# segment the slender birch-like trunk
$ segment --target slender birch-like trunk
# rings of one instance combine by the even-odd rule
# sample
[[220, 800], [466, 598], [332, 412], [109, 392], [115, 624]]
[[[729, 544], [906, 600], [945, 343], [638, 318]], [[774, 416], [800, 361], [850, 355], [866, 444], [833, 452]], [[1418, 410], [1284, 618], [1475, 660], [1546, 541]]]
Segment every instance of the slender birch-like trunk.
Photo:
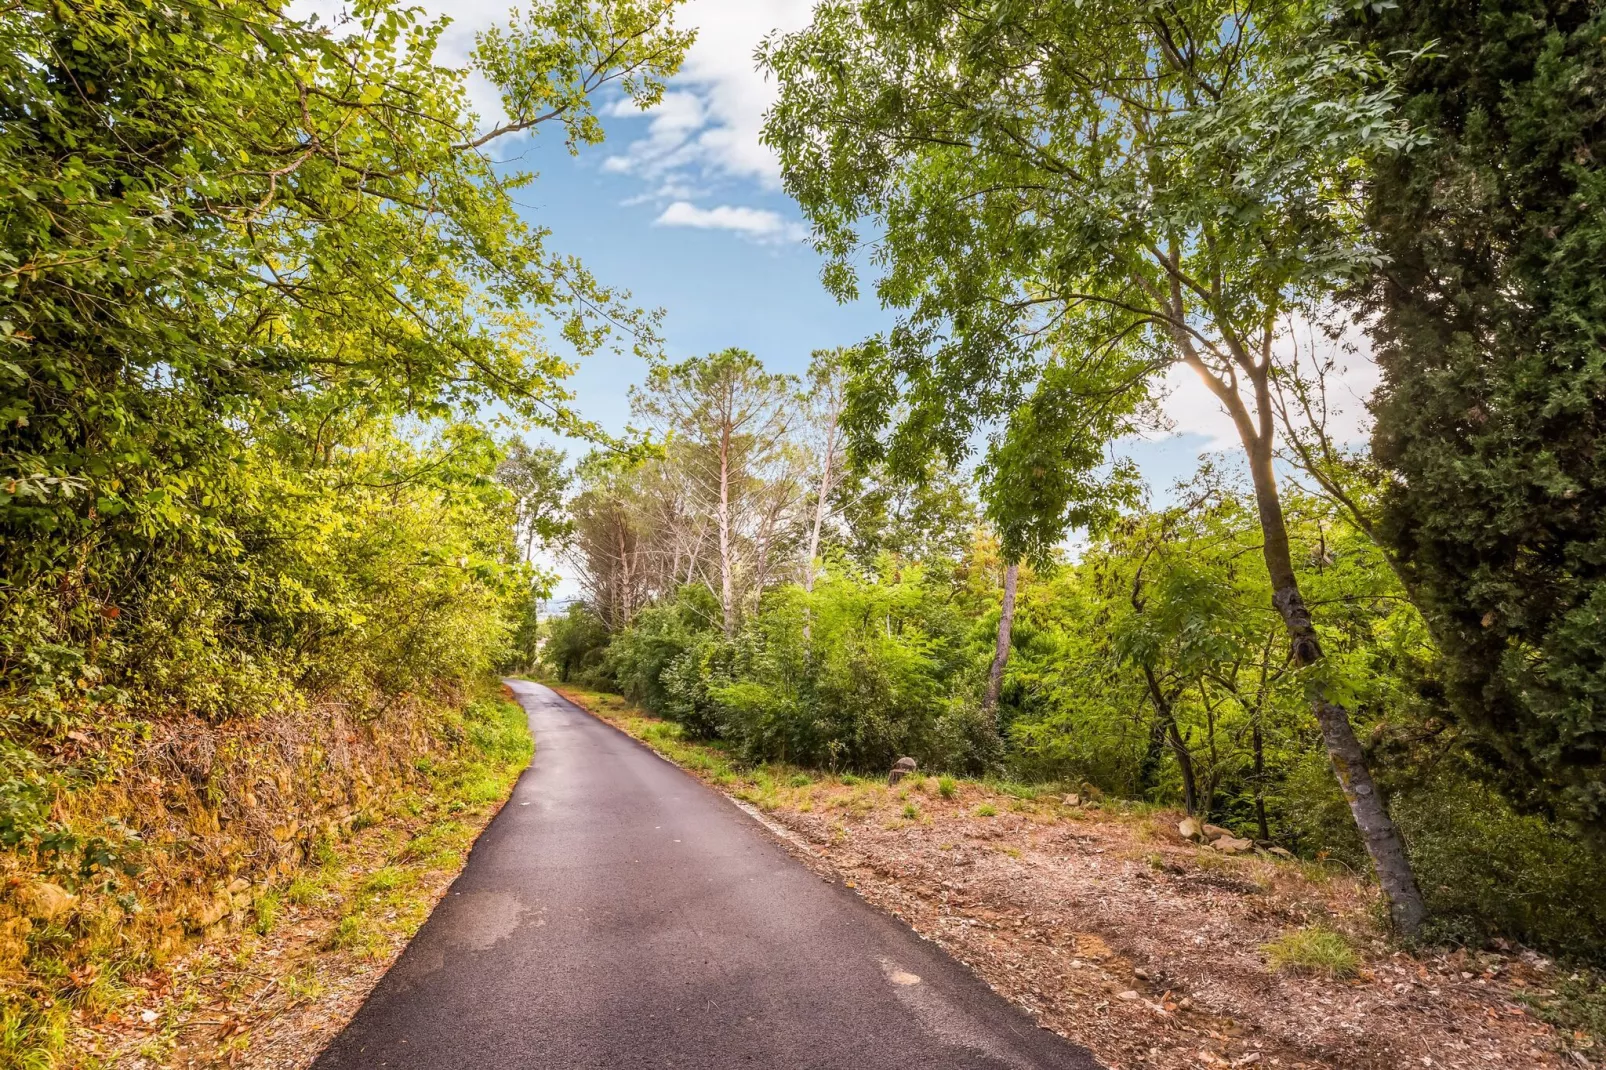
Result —
[[996, 707], [1000, 696], [1003, 678], [1011, 647], [1013, 622], [1015, 610], [1019, 564], [1011, 561], [1004, 572], [1002, 610], [997, 634], [994, 657], [990, 669], [983, 705], [983, 711], [996, 721]]

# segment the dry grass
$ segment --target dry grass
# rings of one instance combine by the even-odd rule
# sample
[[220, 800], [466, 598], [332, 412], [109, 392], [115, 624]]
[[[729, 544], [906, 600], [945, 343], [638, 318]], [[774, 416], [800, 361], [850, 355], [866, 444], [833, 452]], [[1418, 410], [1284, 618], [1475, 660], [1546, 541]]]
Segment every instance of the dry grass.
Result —
[[[110, 813], [140, 836], [142, 869], [130, 880], [109, 888], [79, 887], [71, 903], [46, 922], [29, 893], [40, 881], [16, 855], [0, 855], [0, 866], [14, 875], [0, 898], [0, 934], [20, 932], [26, 939], [0, 990], [0, 1066], [59, 1068], [243, 1064], [256, 1032], [274, 1010], [303, 1001], [386, 959], [427, 916], [437, 878], [447, 881], [499, 799], [528, 760], [529, 738], [520, 713], [489, 699], [478, 707], [486, 716], [464, 720], [438, 706], [395, 709], [373, 724], [349, 723], [339, 711], [209, 730], [188, 724], [152, 731], [148, 749], [120, 780], [66, 801], [64, 820], [86, 823]], [[174, 769], [200, 769], [210, 770], [202, 781]]]

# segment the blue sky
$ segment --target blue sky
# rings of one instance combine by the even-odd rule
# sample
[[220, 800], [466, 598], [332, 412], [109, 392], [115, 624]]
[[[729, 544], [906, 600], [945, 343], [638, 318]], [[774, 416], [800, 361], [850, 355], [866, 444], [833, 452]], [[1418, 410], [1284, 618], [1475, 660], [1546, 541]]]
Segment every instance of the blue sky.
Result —
[[[753, 65], [753, 51], [767, 33], [805, 27], [813, 0], [685, 0], [676, 21], [699, 32], [681, 73], [671, 81], [663, 103], [648, 114], [602, 101], [607, 141], [572, 158], [552, 132], [497, 145], [508, 167], [539, 171], [540, 177], [519, 195], [529, 221], [551, 229], [551, 250], [578, 256], [603, 283], [631, 291], [637, 306], [663, 309], [666, 353], [673, 360], [734, 346], [751, 350], [774, 370], [801, 373], [815, 349], [855, 343], [893, 322], [873, 301], [841, 306], [819, 284], [820, 259], [805, 244], [802, 216], [781, 190], [777, 162], [758, 137], [773, 90]], [[1231, 422], [1192, 374], [1179, 366], [1168, 378], [1165, 411], [1174, 431], [1119, 447], [1137, 461], [1157, 500], [1164, 500], [1171, 483], [1192, 473], [1202, 452], [1238, 448]], [[606, 354], [587, 359], [571, 382], [580, 412], [611, 430], [622, 430], [628, 417], [628, 386], [643, 379], [647, 367], [635, 357]], [[476, 33], [506, 19], [511, 0], [412, 0], [428, 12], [452, 18], [438, 62], [465, 62]], [[1341, 441], [1360, 437], [1358, 398], [1368, 392], [1374, 372], [1365, 361], [1338, 384], [1349, 388], [1348, 414], [1335, 429]], [[471, 77], [470, 88], [482, 117], [493, 120], [501, 112], [494, 89]], [[297, 0], [298, 9], [333, 15], [345, 0]], [[587, 449], [578, 443], [569, 445], [572, 456]]]
[[[525, 201], [529, 219], [553, 230], [553, 248], [580, 255], [601, 280], [630, 290], [639, 306], [663, 309], [667, 354], [672, 360], [733, 346], [751, 350], [773, 369], [801, 373], [814, 349], [852, 344], [891, 324], [893, 316], [868, 299], [848, 306], [837, 303], [819, 283], [820, 258], [802, 241], [807, 230], [795, 205], [783, 194], [774, 157], [759, 143], [759, 130], [772, 90], [752, 63], [752, 52], [767, 31], [797, 29], [807, 22], [810, 0], [688, 0], [679, 21], [697, 28], [698, 36], [682, 73], [670, 85], [663, 104], [646, 115], [626, 105], [603, 108], [608, 142], [572, 158], [554, 138], [520, 144], [507, 153], [507, 164], [541, 172]], [[1210, 419], [1215, 403], [1185, 380], [1180, 383], [1184, 407], [1208, 418], [1175, 420], [1181, 433], [1126, 445], [1158, 491], [1192, 470], [1198, 455], [1231, 429]], [[615, 431], [628, 417], [627, 385], [640, 381], [645, 368], [634, 358], [609, 355], [587, 360], [571, 383], [582, 412]], [[500, 0], [479, 0], [455, 8], [460, 33], [495, 16]]]
[[[556, 151], [536, 150], [517, 163], [537, 168], [542, 176], [522, 200], [530, 219], [552, 229], [552, 248], [579, 255], [600, 281], [630, 290], [637, 306], [664, 309], [663, 331], [668, 357], [676, 360], [733, 346], [748, 349], [773, 368], [798, 373], [806, 367], [813, 350], [856, 343], [891, 321], [873, 302], [839, 305], [819, 284], [819, 258], [799, 240], [708, 224], [697, 226], [659, 222], [669, 206], [693, 202], [644, 200], [640, 177], [605, 169], [608, 147], [573, 160], [558, 146]], [[641, 380], [645, 365], [632, 356], [603, 355], [584, 362], [572, 383], [584, 414], [617, 431], [628, 413], [624, 385]], [[748, 211], [767, 212], [795, 227], [795, 209], [784, 195], [755, 183], [729, 192]], [[610, 140], [624, 142], [649, 124], [644, 118], [609, 117]], [[708, 212], [733, 205], [714, 204]]]

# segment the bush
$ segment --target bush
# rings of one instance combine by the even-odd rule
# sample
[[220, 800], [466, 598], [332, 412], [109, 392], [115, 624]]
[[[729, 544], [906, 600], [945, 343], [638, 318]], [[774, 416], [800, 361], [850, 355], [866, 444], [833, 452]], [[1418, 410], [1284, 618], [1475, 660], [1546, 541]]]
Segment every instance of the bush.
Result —
[[961, 654], [964, 637], [938, 587], [927, 584], [920, 568], [904, 568], [890, 581], [872, 575], [826, 574], [810, 595], [795, 587], [776, 592], [732, 649], [732, 667], [707, 689], [719, 731], [749, 760], [779, 759], [832, 769], [886, 770], [899, 756], [914, 756], [926, 768], [967, 768], [997, 757], [991, 726], [977, 713], [959, 666], [970, 667]]
[[1433, 914], [1433, 936], [1457, 943], [1479, 944], [1498, 934], [1569, 959], [1606, 960], [1606, 859], [1580, 838], [1536, 815], [1516, 813], [1496, 790], [1452, 767], [1435, 771], [1419, 784], [1395, 793], [1391, 807], [1409, 846], [1423, 893]]
[[719, 608], [705, 588], [688, 586], [681, 589], [674, 600], [645, 608], [636, 615], [629, 628], [614, 637], [607, 650], [605, 661], [607, 673], [622, 694], [658, 716], [669, 716], [675, 700], [665, 683], [664, 673], [700, 641], [713, 633]]
[[542, 650], [542, 663], [563, 682], [593, 683], [603, 666], [609, 636], [600, 618], [584, 602], [571, 603], [563, 615], [549, 619], [547, 627], [547, 638]]

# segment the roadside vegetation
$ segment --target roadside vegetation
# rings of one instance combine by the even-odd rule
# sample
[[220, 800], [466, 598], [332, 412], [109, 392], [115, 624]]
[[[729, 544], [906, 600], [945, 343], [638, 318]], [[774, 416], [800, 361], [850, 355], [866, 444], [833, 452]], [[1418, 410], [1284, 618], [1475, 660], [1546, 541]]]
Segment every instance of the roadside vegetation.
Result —
[[[578, 149], [601, 140], [591, 94], [622, 83], [623, 97], [650, 106], [686, 47], [665, 3], [537, 4], [480, 38], [469, 66], [449, 70], [435, 55], [444, 23], [387, 0], [360, 4], [333, 22], [298, 15], [278, 0], [114, 0], [92, 4], [21, 1], [0, 16], [0, 1065], [29, 1068], [96, 1065], [97, 1040], [171, 978], [167, 965], [270, 939], [288, 919], [339, 908], [323, 947], [342, 956], [378, 954], [422, 916], [414, 869], [454, 865], [479, 819], [503, 797], [530, 744], [519, 718], [487, 691], [495, 670], [527, 657], [532, 607], [553, 579], [528, 563], [528, 548], [556, 531], [552, 452], [524, 445], [525, 430], [594, 431], [567, 403], [555, 336], [581, 357], [608, 346], [654, 348], [653, 322], [520, 218], [514, 199], [530, 177], [491, 164], [498, 139], [542, 133]], [[481, 77], [504, 96], [507, 123], [492, 128], [469, 110], [469, 78]], [[444, 820], [409, 859], [394, 834]]]
[[234, 1065], [308, 1064], [341, 1026], [417, 930], [460, 870], [479, 832], [498, 810], [531, 757], [532, 745], [523, 708], [496, 693], [485, 693], [439, 718], [456, 743], [414, 758], [415, 774], [402, 789], [380, 794], [349, 823], [318, 835], [305, 862], [290, 874], [253, 887], [229, 917], [193, 949], [161, 962], [109, 963], [122, 978], [104, 1009], [75, 1015], [68, 1028], [68, 1046], [81, 1065]]

